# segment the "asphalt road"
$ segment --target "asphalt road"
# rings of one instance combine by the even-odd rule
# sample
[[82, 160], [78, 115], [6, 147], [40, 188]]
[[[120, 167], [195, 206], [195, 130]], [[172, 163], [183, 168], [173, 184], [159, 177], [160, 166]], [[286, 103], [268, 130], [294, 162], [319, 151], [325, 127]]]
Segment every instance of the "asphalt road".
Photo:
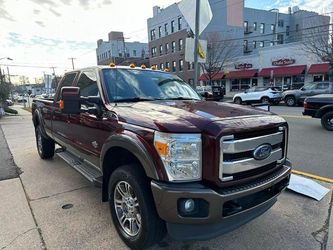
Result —
[[288, 156], [291, 160], [295, 169], [328, 178], [333, 179], [333, 132], [323, 129], [320, 122], [320, 119], [316, 119], [302, 115], [303, 107], [272, 106], [271, 111], [284, 117], [287, 121], [289, 125], [289, 141]]

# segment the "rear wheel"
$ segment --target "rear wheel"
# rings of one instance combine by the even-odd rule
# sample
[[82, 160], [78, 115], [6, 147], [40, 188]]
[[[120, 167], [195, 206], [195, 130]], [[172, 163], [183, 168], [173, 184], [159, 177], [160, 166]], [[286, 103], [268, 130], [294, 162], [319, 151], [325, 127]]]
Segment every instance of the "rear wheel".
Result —
[[289, 96], [285, 97], [285, 102], [287, 106], [295, 106], [296, 104], [296, 100], [294, 96]]
[[234, 100], [234, 103], [237, 104], [241, 104], [242, 103], [242, 99], [240, 97], [236, 97]]
[[270, 103], [270, 99], [267, 97], [265, 96], [261, 98], [261, 103], [265, 104], [269, 104]]
[[142, 170], [141, 172], [141, 166], [135, 165], [125, 165], [115, 170], [111, 176], [109, 182], [109, 200], [111, 215], [115, 226], [118, 233], [127, 246], [133, 249], [144, 249], [160, 241], [164, 236], [166, 231], [165, 224], [158, 216], [154, 203], [148, 180]]
[[53, 157], [54, 155], [55, 148], [55, 144], [54, 140], [51, 139], [44, 136], [41, 129], [40, 125], [39, 124], [36, 128], [35, 132], [36, 136], [37, 152], [38, 150], [39, 156], [43, 159], [49, 159]]
[[324, 129], [325, 128], [326, 130], [333, 131], [333, 111], [331, 111], [326, 113], [322, 116], [321, 121], [321, 123]]

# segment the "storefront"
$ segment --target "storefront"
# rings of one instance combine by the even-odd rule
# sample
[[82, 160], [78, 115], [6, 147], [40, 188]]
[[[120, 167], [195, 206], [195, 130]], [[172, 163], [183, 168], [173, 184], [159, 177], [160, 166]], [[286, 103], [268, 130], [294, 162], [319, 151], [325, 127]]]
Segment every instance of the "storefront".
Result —
[[231, 71], [227, 73], [226, 74], [225, 79], [226, 79], [230, 81], [230, 92], [241, 91], [247, 89], [251, 87], [258, 86], [258, 80], [257, 76], [258, 70], [256, 69], [251, 69], [247, 70], [243, 70]]
[[329, 64], [327, 63], [322, 63], [320, 64], [312, 64], [309, 69], [308, 72], [308, 74], [312, 75], [313, 79], [313, 82], [317, 82], [328, 81], [329, 79]]
[[276, 67], [264, 68], [259, 72], [258, 76], [263, 78], [263, 86], [272, 86], [281, 88], [282, 90], [293, 89], [298, 89], [304, 85], [306, 65], [298, 65], [296, 66], [286, 66]]
[[225, 84], [226, 82], [224, 78], [225, 74], [224, 72], [219, 72], [215, 73], [211, 73], [210, 75], [206, 73], [201, 75], [200, 76], [198, 80], [202, 82], [201, 86], [223, 86], [225, 89]]

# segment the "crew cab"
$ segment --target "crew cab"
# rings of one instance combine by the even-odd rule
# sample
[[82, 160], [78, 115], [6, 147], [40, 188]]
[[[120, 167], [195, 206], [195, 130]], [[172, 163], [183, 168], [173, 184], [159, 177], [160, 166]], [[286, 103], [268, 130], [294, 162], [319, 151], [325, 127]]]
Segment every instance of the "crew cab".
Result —
[[[290, 176], [291, 164], [287, 157], [288, 133], [288, 125], [284, 119], [269, 112], [249, 107], [226, 103], [204, 101], [187, 83], [171, 73], [134, 66], [97, 66], [69, 72], [64, 75], [53, 99], [34, 99], [32, 107], [32, 118], [36, 133], [37, 151], [42, 159], [51, 159], [55, 153], [94, 184], [101, 187], [101, 201], [109, 202], [111, 214], [116, 230], [124, 242], [132, 249], [142, 249], [150, 246], [162, 239], [167, 231], [174, 239], [185, 240], [201, 240], [208, 239], [233, 230], [259, 216], [273, 206], [278, 196], [288, 185]], [[55, 151], [55, 143], [61, 146]]]
[[326, 130], [333, 131], [333, 94], [321, 94], [323, 95], [318, 95], [311, 97], [306, 98], [304, 102], [304, 108], [303, 115], [312, 116], [310, 117], [322, 119], [321, 120], [322, 127], [326, 129]]
[[301, 88], [300, 89], [284, 91], [283, 94], [283, 99], [286, 105], [289, 106], [294, 106], [298, 104], [302, 105], [304, 101], [307, 97], [322, 94], [333, 94], [333, 82], [313, 82], [315, 83], [310, 83], [306, 84]]
[[263, 103], [267, 104], [271, 103], [275, 105], [279, 104], [282, 98], [282, 92], [277, 89], [273, 87], [254, 87], [256, 88], [252, 88], [248, 89], [241, 93], [236, 94], [233, 98], [233, 102], [237, 104], [248, 103]]

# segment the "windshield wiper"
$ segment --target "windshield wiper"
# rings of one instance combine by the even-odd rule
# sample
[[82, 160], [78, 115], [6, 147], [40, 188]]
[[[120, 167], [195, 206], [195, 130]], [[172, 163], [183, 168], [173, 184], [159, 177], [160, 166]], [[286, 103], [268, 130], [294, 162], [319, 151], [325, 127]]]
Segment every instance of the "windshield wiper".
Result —
[[175, 97], [173, 98], [167, 98], [162, 100], [199, 100], [199, 99], [187, 97]]
[[149, 101], [153, 101], [156, 99], [148, 98], [134, 97], [132, 98], [127, 98], [115, 100], [113, 102], [117, 103], [124, 102], [134, 102]]

